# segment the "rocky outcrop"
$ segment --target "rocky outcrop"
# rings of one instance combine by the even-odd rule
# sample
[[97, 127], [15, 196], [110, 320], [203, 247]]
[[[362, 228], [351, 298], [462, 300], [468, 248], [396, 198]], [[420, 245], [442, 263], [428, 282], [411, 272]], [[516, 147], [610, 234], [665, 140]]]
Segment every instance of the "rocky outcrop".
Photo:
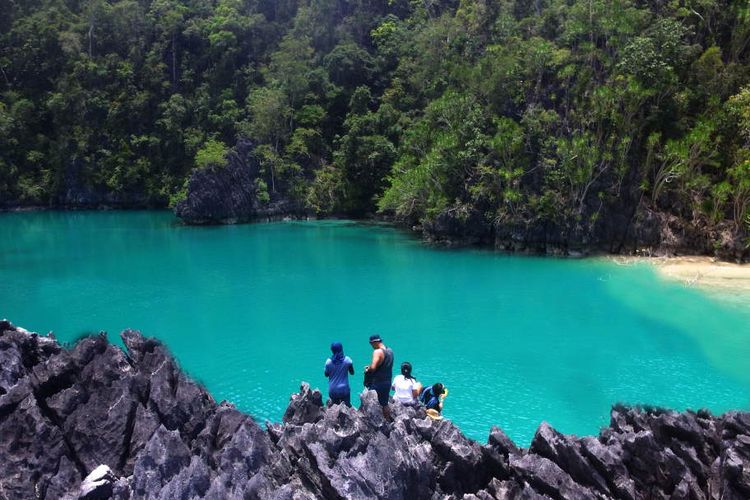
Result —
[[655, 255], [712, 255], [723, 260], [741, 262], [750, 259], [749, 233], [728, 221], [709, 223], [699, 218], [692, 220], [663, 211], [657, 211], [642, 203], [636, 209], [620, 206], [596, 214], [596, 219], [589, 214], [594, 222], [587, 225], [541, 220], [532, 218], [527, 221], [515, 220], [501, 220], [489, 221], [476, 209], [463, 210], [448, 209], [422, 225], [422, 235], [425, 240], [450, 246], [483, 245], [506, 251], [521, 253], [580, 256], [595, 253]]
[[188, 184], [186, 198], [178, 203], [175, 208], [175, 214], [188, 224], [229, 224], [261, 220], [271, 220], [289, 216], [300, 216], [304, 214], [301, 206], [282, 194], [272, 191], [268, 195], [268, 200], [262, 195], [260, 187], [260, 167], [258, 159], [253, 155], [253, 142], [241, 138], [226, 157], [227, 162], [225, 166], [211, 166], [195, 170], [191, 175]]
[[281, 424], [268, 424], [267, 430], [226, 402], [217, 404], [205, 390], [183, 374], [162, 344], [130, 330], [122, 333], [127, 352], [111, 345], [103, 335], [81, 339], [70, 350], [62, 348], [53, 338], [30, 333], [3, 321], [0, 331], [0, 498], [165, 498], [275, 498], [279, 499], [334, 498], [453, 498], [476, 499], [509, 498], [542, 499], [576, 498], [737, 499], [750, 497], [750, 414], [731, 412], [717, 418], [705, 412], [689, 413], [613, 407], [610, 426], [595, 437], [564, 436], [542, 423], [528, 449], [519, 448], [500, 430], [494, 427], [485, 446], [468, 439], [449, 420], [432, 421], [419, 409], [393, 405], [393, 421], [385, 421], [373, 392], [363, 392], [359, 409], [342, 406], [324, 407], [320, 392], [305, 385], [293, 396]]

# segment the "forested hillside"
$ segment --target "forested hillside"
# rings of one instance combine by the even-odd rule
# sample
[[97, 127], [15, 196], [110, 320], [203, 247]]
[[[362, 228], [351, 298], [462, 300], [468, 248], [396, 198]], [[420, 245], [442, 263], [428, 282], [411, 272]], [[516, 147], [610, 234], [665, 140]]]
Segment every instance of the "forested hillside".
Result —
[[698, 232], [704, 247], [744, 248], [750, 220], [750, 8], [746, 0], [387, 0], [187, 0], [0, 0], [0, 205], [71, 205], [93, 203], [164, 206], [184, 195], [186, 180], [193, 168], [224, 163], [224, 155], [239, 139], [251, 139], [261, 174], [257, 181], [258, 197], [269, 198], [279, 191], [321, 214], [368, 215], [380, 210], [410, 224], [420, 224], [434, 237], [531, 244], [551, 240], [574, 246], [606, 242], [613, 252], [625, 243], [627, 231]]

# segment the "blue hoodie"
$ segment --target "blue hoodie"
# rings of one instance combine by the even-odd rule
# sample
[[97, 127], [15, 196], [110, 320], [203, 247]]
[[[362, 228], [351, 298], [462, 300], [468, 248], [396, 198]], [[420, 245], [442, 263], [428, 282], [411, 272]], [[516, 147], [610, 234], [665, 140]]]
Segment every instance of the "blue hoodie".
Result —
[[324, 375], [329, 378], [329, 395], [334, 396], [345, 396], [349, 394], [350, 390], [348, 380], [348, 374], [354, 374], [353, 363], [349, 357], [344, 355], [342, 344], [338, 342], [331, 343], [332, 356], [326, 360]]

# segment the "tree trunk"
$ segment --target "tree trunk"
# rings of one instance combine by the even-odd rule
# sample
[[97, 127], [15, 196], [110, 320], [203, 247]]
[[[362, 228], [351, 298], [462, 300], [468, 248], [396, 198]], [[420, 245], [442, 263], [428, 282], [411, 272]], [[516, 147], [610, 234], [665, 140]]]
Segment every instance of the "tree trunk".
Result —
[[176, 37], [174, 31], [172, 34], [172, 78], [173, 86], [176, 86]]

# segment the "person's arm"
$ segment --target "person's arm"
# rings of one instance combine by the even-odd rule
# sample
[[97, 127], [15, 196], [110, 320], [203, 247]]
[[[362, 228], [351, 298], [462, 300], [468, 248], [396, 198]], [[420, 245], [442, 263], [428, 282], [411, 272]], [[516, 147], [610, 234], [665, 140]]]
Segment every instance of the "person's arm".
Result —
[[419, 401], [423, 404], [426, 405], [428, 401], [426, 393], [427, 393], [427, 388], [424, 388], [420, 393], [420, 394], [418, 397]]
[[330, 359], [326, 361], [324, 372], [324, 376], [328, 377], [330, 374], [330, 369], [332, 365]]
[[372, 371], [376, 370], [379, 365], [381, 364], [384, 359], [384, 354], [382, 349], [376, 349], [373, 351], [373, 355], [371, 363], [366, 369], [368, 371]]
[[415, 381], [412, 392], [413, 396], [416, 399], [414, 400], [418, 399], [419, 395], [420, 395], [423, 388], [421, 383], [417, 381]]

